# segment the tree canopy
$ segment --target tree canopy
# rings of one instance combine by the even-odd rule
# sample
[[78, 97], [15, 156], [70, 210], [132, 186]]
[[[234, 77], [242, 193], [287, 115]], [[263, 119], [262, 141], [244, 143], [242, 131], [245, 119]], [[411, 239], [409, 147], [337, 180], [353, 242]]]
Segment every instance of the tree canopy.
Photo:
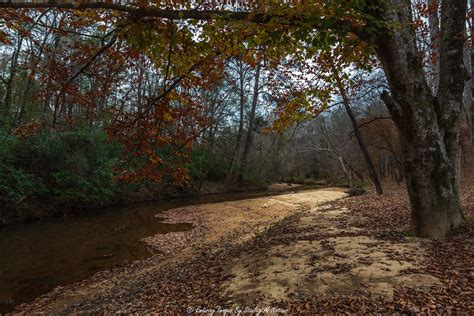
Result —
[[[78, 78], [92, 67], [103, 68], [104, 74], [119, 68], [126, 69], [135, 58], [146, 58], [162, 76], [161, 87], [137, 109], [114, 108], [108, 131], [130, 149], [127, 155], [146, 157], [139, 163], [123, 171], [123, 178], [148, 177], [158, 180], [172, 173], [177, 182], [186, 182], [186, 171], [180, 166], [187, 159], [184, 149], [188, 148], [209, 122], [204, 115], [196, 91], [218, 84], [227, 60], [237, 57], [252, 65], [265, 64], [270, 82], [275, 116], [273, 127], [280, 130], [296, 122], [319, 115], [343, 88], [358, 89], [354, 70], [368, 70], [379, 67], [384, 70], [390, 92], [384, 91], [382, 97], [399, 131], [408, 179], [408, 187], [413, 207], [417, 233], [428, 236], [443, 236], [450, 227], [458, 226], [461, 217], [458, 186], [459, 162], [459, 116], [467, 72], [463, 64], [463, 51], [467, 5], [465, 0], [428, 4], [423, 1], [370, 1], [362, 0], [340, 1], [169, 1], [30, 2], [2, 2], [0, 41], [10, 46], [15, 32], [34, 38], [32, 27], [45, 15], [58, 17], [61, 29], [50, 28], [53, 34], [70, 33], [84, 38], [81, 45], [74, 46], [74, 53], [65, 53], [65, 63], [52, 64], [49, 78], [44, 78], [54, 92], [52, 127], [57, 126], [59, 117], [70, 102], [88, 106], [87, 98], [78, 88]], [[94, 91], [96, 99], [102, 97], [112, 89], [111, 80], [105, 75], [100, 82], [101, 88]], [[424, 39], [434, 12], [440, 15], [431, 39], [427, 45]], [[435, 203], [425, 198], [435, 191], [439, 198]], [[8, 94], [3, 103], [5, 113], [10, 112]], [[163, 152], [157, 153], [157, 147], [166, 149], [164, 154], [175, 159], [163, 159]], [[66, 63], [76, 64], [74, 71], [66, 69]], [[126, 84], [120, 83], [113, 89], [122, 90]], [[115, 98], [124, 98], [127, 92], [123, 92]], [[432, 216], [431, 209], [436, 209], [436, 216]]]

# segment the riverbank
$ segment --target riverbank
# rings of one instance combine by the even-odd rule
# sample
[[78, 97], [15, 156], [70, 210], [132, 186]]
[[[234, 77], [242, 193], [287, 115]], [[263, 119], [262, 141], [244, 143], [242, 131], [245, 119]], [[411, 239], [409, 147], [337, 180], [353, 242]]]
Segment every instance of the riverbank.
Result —
[[[168, 210], [196, 205], [241, 200], [283, 194], [288, 190], [297, 191], [310, 189], [305, 186], [292, 185], [281, 183], [272, 185], [266, 190], [235, 193], [210, 194], [199, 197], [169, 199], [99, 210], [95, 212], [81, 213], [66, 217], [52, 218], [30, 223], [21, 223], [0, 228], [0, 248], [2, 252], [0, 259], [0, 313], [9, 311], [16, 305], [30, 301], [60, 285], [70, 284], [87, 278], [98, 272], [129, 264], [134, 261], [147, 259], [156, 251], [139, 240], [158, 234], [168, 234], [171, 238], [174, 232], [189, 230], [194, 225], [184, 223], [186, 219], [176, 220], [177, 224], [167, 223], [163, 218], [155, 216]], [[191, 233], [196, 234], [198, 225], [196, 223]], [[177, 238], [172, 241], [182, 240]]]
[[[114, 197], [100, 203], [83, 204], [79, 203], [73, 204], [58, 204], [47, 200], [29, 201], [26, 205], [20, 206], [16, 209], [6, 209], [0, 212], [0, 228], [14, 224], [36, 222], [47, 219], [51, 219], [72, 216], [104, 211], [113, 208], [138, 205], [144, 203], [165, 201], [170, 199], [199, 197], [220, 194], [255, 192], [260, 192], [265, 191], [265, 187], [249, 184], [243, 186], [225, 187], [223, 183], [215, 182], [204, 182], [201, 187], [199, 192], [195, 192], [190, 189], [180, 189], [168, 186], [141, 187], [137, 190], [133, 190], [127, 187], [115, 193]], [[284, 183], [278, 191], [291, 190], [301, 185], [291, 184], [287, 187]], [[275, 192], [271, 185], [266, 189], [271, 192]]]
[[[83, 305], [87, 301], [102, 297], [103, 303], [110, 300], [111, 304], [115, 299], [111, 298], [116, 294], [123, 298], [130, 295], [124, 293], [129, 290], [134, 291], [143, 286], [147, 288], [143, 282], [150, 280], [161, 282], [168, 278], [161, 279], [160, 275], [172, 273], [170, 269], [180, 266], [186, 271], [191, 272], [192, 268], [182, 267], [186, 262], [194, 262], [194, 259], [206, 254], [216, 255], [216, 251], [233, 248], [243, 244], [257, 235], [275, 223], [290, 215], [298, 212], [304, 208], [309, 208], [345, 196], [341, 189], [321, 189], [281, 195], [187, 207], [174, 209], [158, 215], [166, 217], [168, 222], [191, 222], [199, 227], [190, 231], [151, 236], [143, 240], [156, 249], [157, 254], [146, 260], [135, 262], [129, 266], [98, 273], [90, 278], [69, 286], [58, 288], [29, 305], [20, 306], [16, 311], [46, 311], [51, 312], [78, 304]], [[156, 287], [163, 290], [170, 289], [174, 283], [172, 282], [165, 287], [164, 283]]]
[[[169, 222], [191, 222], [197, 225], [195, 230], [148, 237], [143, 240], [159, 252], [147, 260], [135, 262], [129, 266], [99, 273], [81, 282], [56, 289], [31, 303], [17, 306], [16, 312], [54, 313], [63, 312], [122, 312], [126, 313], [163, 312], [185, 313], [199, 307], [204, 308], [247, 306], [253, 308], [277, 307], [293, 313], [348, 312], [439, 312], [472, 311], [472, 260], [473, 256], [472, 225], [467, 225], [454, 236], [437, 243], [412, 237], [406, 233], [405, 220], [395, 221], [396, 217], [404, 218], [405, 196], [396, 189], [388, 195], [387, 204], [380, 204], [381, 199], [372, 194], [340, 200], [347, 195], [341, 189], [321, 189], [239, 201], [218, 203], [170, 210], [164, 215]], [[472, 189], [463, 191], [464, 202], [472, 196]]]

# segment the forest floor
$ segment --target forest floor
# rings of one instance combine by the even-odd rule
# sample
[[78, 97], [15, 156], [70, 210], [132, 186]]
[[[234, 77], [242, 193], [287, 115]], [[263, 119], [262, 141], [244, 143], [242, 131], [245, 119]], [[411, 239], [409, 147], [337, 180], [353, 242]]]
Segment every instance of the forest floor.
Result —
[[203, 205], [170, 210], [164, 216], [168, 222], [192, 222], [195, 228], [190, 231], [151, 236], [142, 240], [159, 252], [147, 260], [136, 262], [129, 266], [99, 273], [88, 279], [72, 285], [60, 287], [30, 303], [18, 306], [14, 312], [116, 312], [131, 313], [156, 312], [197, 313], [228, 310], [246, 312], [266, 311], [295, 314], [330, 312], [461, 312], [474, 313], [474, 233], [472, 217], [474, 213], [474, 182], [463, 184], [463, 202], [469, 222], [445, 240], [433, 241], [411, 237], [408, 231], [409, 216], [407, 196], [403, 188], [391, 186], [383, 197], [370, 194], [348, 198], [342, 189], [321, 189], [246, 200]]

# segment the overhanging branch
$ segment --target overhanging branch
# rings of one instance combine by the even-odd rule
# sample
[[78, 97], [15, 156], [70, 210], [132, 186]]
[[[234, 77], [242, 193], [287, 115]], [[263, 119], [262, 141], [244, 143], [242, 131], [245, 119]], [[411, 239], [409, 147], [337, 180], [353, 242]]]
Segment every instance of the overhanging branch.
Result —
[[53, 1], [35, 2], [15, 2], [11, 1], [0, 2], [0, 8], [23, 9], [43, 9], [48, 8], [74, 10], [99, 9], [116, 11], [125, 13], [129, 15], [130, 19], [151, 18], [162, 18], [174, 20], [209, 20], [218, 19], [247, 21], [253, 23], [268, 23], [273, 21], [277, 21], [281, 24], [296, 26], [304, 24], [309, 25], [316, 29], [330, 29], [353, 33], [359, 36], [364, 34], [363, 27], [348, 20], [341, 19], [333, 24], [328, 25], [327, 20], [322, 16], [318, 19], [313, 16], [309, 19], [303, 15], [279, 14], [267, 12], [247, 11], [214, 10], [182, 9], [164, 9], [151, 6], [141, 7], [108, 2], [63, 2]]
[[35, 9], [50, 8], [74, 10], [95, 9], [101, 9], [110, 10], [127, 13], [136, 18], [146, 17], [163, 18], [177, 20], [184, 20], [188, 19], [201, 20], [209, 20], [217, 18], [222, 18], [234, 20], [246, 20], [257, 23], [262, 22], [262, 23], [269, 22], [271, 18], [276, 16], [263, 13], [251, 12], [237, 12], [226, 10], [208, 10], [164, 9], [150, 6], [146, 7], [140, 7], [107, 2], [60, 2], [54, 1], [34, 2], [15, 2], [9, 1], [7, 2], [0, 2], [0, 8], [25, 9]]

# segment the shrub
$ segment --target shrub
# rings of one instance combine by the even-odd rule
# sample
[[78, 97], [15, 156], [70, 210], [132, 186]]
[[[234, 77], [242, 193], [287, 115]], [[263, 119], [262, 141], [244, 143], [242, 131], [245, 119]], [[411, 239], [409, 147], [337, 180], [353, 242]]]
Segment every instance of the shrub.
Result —
[[20, 169], [16, 169], [0, 161], [0, 204], [10, 208], [18, 205], [28, 197], [34, 194], [38, 190], [45, 190], [41, 183], [36, 180], [33, 176]]
[[76, 208], [96, 206], [110, 201], [114, 197], [115, 187], [113, 179], [113, 168], [116, 163], [120, 148], [115, 144], [107, 142], [105, 132], [92, 128], [78, 128], [78, 129], [60, 132], [45, 130], [33, 135], [21, 138], [11, 137], [0, 148], [2, 155], [0, 162], [0, 203], [5, 209], [13, 208], [20, 210], [33, 201], [40, 201], [50, 206], [69, 206]]
[[208, 148], [204, 146], [201, 146], [194, 149], [191, 154], [191, 163], [185, 166], [189, 170], [189, 174], [191, 178], [200, 180], [204, 179], [217, 181], [225, 179], [229, 166], [227, 162], [223, 158], [212, 151]]

